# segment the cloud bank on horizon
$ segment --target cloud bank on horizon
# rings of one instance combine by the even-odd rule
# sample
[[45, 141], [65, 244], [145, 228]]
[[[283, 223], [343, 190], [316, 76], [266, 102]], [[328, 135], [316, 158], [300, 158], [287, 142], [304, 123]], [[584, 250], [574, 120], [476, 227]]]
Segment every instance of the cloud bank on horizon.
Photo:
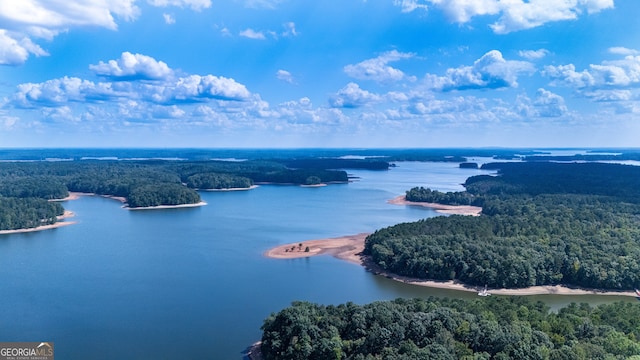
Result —
[[349, 1], [235, 0], [221, 3], [209, 0], [77, 0], [69, 3], [52, 0], [0, 1], [0, 147], [77, 146], [263, 147], [342, 146], [397, 147], [496, 146], [592, 146], [619, 147], [640, 146], [640, 39], [634, 30], [639, 10], [633, 0], [484, 0], [413, 0]]

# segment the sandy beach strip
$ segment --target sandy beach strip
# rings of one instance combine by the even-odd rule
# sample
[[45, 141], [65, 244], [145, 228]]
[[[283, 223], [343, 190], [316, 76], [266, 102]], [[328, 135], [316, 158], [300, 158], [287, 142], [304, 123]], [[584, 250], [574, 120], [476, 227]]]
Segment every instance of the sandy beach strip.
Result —
[[311, 185], [301, 184], [300, 187], [309, 188], [314, 188], [325, 187], [329, 185], [325, 183], [321, 183], [319, 184], [315, 184]]
[[[363, 264], [360, 254], [364, 249], [365, 239], [370, 233], [361, 233], [354, 235], [349, 235], [340, 237], [325, 239], [309, 240], [296, 243], [281, 245], [271, 249], [264, 253], [266, 257], [278, 259], [288, 259], [301, 258], [328, 254], [340, 259], [352, 262], [358, 264]], [[306, 247], [309, 247], [309, 252], [305, 251]]]
[[69, 196], [65, 198], [59, 199], [53, 199], [48, 201], [52, 201], [59, 202], [76, 200], [81, 196], [100, 196], [102, 197], [116, 200], [122, 203], [126, 203], [126, 199], [127, 198], [123, 197], [108, 195], [100, 195], [93, 193], [73, 192], [69, 192]]
[[211, 192], [219, 192], [238, 191], [246, 191], [254, 189], [260, 187], [257, 185], [253, 185], [247, 188], [232, 188], [212, 189], [194, 189], [198, 191]]
[[[364, 266], [370, 272], [390, 279], [412, 285], [478, 293], [482, 288], [475, 286], [471, 286], [453, 281], [437, 281], [412, 278], [398, 275], [385, 271], [371, 261], [371, 259], [361, 254], [364, 249], [365, 240], [369, 233], [354, 234], [335, 238], [310, 240], [277, 246], [264, 253], [266, 257], [277, 259], [292, 259], [323, 255], [331, 255], [337, 258]], [[605, 291], [596, 289], [572, 288], [559, 285], [553, 286], [535, 286], [526, 288], [510, 289], [488, 289], [489, 294], [500, 295], [522, 296], [531, 295], [604, 295], [637, 297], [634, 291]], [[308, 245], [309, 252], [304, 251]]]
[[192, 208], [207, 205], [207, 203], [203, 201], [197, 203], [190, 204], [170, 205], [148, 206], [150, 207], [133, 207], [123, 206], [125, 209], [133, 211], [136, 210], [151, 210], [166, 209], [187, 208]]
[[8, 234], [23, 233], [33, 232], [53, 229], [74, 224], [77, 222], [71, 221], [60, 221], [74, 216], [73, 212], [66, 210], [62, 216], [58, 216], [58, 222], [48, 225], [44, 225], [32, 228], [21, 229], [9, 230], [1, 230], [0, 235]]
[[[534, 286], [526, 288], [508, 289], [504, 288], [498, 289], [488, 289], [489, 294], [497, 295], [520, 296], [543, 295], [596, 295], [625, 296], [638, 297], [633, 291], [611, 291], [595, 289], [576, 288], [557, 285], [549, 285], [547, 286]], [[367, 269], [378, 275], [384, 276], [390, 279], [408, 284], [427, 287], [470, 292], [480, 292], [482, 287], [466, 285], [455, 281], [441, 281], [425, 280], [401, 276], [377, 269], [377, 266], [373, 266], [365, 261]]]
[[81, 193], [77, 193], [69, 192], [69, 196], [59, 199], [51, 199], [47, 201], [54, 202], [60, 202], [76, 200], [80, 197]]
[[[130, 210], [149, 210], [164, 209], [185, 208], [200, 207], [208, 204], [206, 202], [202, 201], [198, 203], [189, 204], [171, 205], [164, 205], [145, 207], [137, 207], [133, 208], [126, 206], [128, 200], [124, 197], [121, 197], [109, 195], [100, 195], [93, 193], [69, 192], [69, 196], [63, 199], [56, 199], [50, 201], [60, 201], [75, 200], [82, 196], [98, 196], [118, 201], [125, 205], [121, 207]], [[244, 189], [238, 189], [241, 190], [246, 190]]]
[[407, 201], [405, 195], [400, 195], [388, 201], [388, 203], [397, 205], [420, 206], [430, 208], [435, 210], [440, 213], [462, 215], [479, 216], [483, 208], [474, 206], [466, 205], [448, 205], [435, 203], [417, 202]]

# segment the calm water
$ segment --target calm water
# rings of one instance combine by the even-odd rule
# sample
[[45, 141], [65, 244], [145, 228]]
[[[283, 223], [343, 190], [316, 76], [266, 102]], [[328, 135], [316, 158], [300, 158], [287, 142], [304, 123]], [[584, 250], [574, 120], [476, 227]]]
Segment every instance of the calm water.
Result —
[[[414, 186], [426, 186], [443, 191], [461, 190], [463, 180], [482, 171], [457, 169], [457, 164], [421, 163], [399, 163], [399, 167], [386, 172], [352, 171], [360, 179], [354, 183], [317, 188], [305, 188], [289, 186], [262, 186], [252, 191], [201, 193], [208, 205], [200, 208], [147, 211], [125, 211], [117, 201], [96, 197], [86, 197], [65, 203], [66, 208], [75, 212], [78, 224], [44, 232], [0, 236], [0, 341], [54, 341], [57, 359], [122, 359], [145, 358], [172, 359], [241, 359], [246, 346], [260, 339], [262, 319], [298, 299], [333, 305], [349, 301], [360, 303], [404, 297], [450, 296], [464, 298], [475, 297], [472, 293], [423, 288], [399, 283], [368, 273], [359, 266], [324, 256], [306, 259], [284, 260], [265, 259], [261, 253], [279, 244], [372, 231], [380, 227], [437, 215], [428, 209], [390, 205], [385, 202]], [[607, 302], [626, 298], [589, 296], [579, 297], [540, 296], [555, 309], [572, 301]]]

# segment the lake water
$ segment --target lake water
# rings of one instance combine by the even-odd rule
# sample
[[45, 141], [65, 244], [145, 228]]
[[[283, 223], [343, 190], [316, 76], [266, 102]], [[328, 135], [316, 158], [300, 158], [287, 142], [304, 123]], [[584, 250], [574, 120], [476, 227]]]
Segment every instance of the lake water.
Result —
[[[77, 224], [48, 231], [0, 236], [0, 341], [54, 341], [57, 359], [241, 359], [247, 346], [261, 338], [260, 327], [264, 318], [298, 300], [335, 304], [347, 302], [364, 303], [401, 297], [445, 296], [463, 298], [476, 297], [471, 293], [427, 288], [403, 284], [368, 273], [360, 266], [325, 256], [303, 259], [279, 260], [263, 258], [262, 253], [275, 245], [373, 231], [381, 227], [438, 215], [429, 209], [389, 205], [386, 201], [417, 185], [445, 191], [462, 190], [461, 183], [469, 176], [486, 172], [459, 169], [457, 164], [435, 163], [400, 163], [389, 171], [350, 171], [360, 179], [352, 183], [313, 188], [268, 185], [249, 191], [200, 193], [208, 205], [198, 208], [145, 211], [126, 211], [115, 200], [88, 196], [64, 203], [65, 208], [75, 212]], [[538, 296], [555, 309], [575, 300], [594, 304], [619, 300], [635, 301], [631, 298], [596, 296]]]

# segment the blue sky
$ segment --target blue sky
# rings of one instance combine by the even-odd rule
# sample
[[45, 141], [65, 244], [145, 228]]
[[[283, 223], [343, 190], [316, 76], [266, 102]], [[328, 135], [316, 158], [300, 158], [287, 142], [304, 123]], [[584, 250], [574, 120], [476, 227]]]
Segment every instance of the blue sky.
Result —
[[359, 0], [344, 1], [266, 0], [0, 0], [0, 147], [468, 147], [640, 147], [640, 8], [636, 0]]

